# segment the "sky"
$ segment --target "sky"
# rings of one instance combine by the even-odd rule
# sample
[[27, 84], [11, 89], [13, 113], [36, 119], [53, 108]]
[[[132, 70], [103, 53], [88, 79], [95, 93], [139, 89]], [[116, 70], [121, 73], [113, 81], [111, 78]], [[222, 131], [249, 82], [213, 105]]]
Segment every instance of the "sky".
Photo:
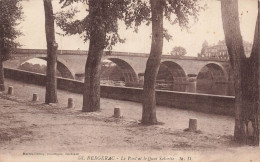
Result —
[[[181, 28], [177, 25], [171, 25], [166, 21], [164, 21], [164, 26], [174, 38], [168, 42], [164, 39], [163, 54], [167, 54], [176, 46], [183, 46], [187, 51], [187, 56], [196, 56], [201, 51], [202, 43], [206, 40], [210, 45], [217, 44], [219, 40], [223, 40], [224, 36], [222, 24], [220, 4], [220, 0], [201, 0], [202, 2], [207, 4], [207, 9], [200, 12], [199, 20], [194, 24], [190, 24], [191, 27], [188, 31], [179, 29]], [[46, 49], [45, 26], [44, 27], [45, 20], [44, 15], [43, 0], [28, 0], [28, 1], [23, 2], [24, 21], [17, 27], [23, 32], [23, 36], [19, 36], [18, 41], [23, 45], [22, 48], [37, 49]], [[150, 52], [151, 37], [150, 39], [151, 31], [151, 26], [142, 25], [139, 29], [139, 33], [134, 33], [132, 29], [126, 30], [124, 24], [120, 22], [119, 27], [119, 32], [122, 38], [126, 38], [126, 42], [123, 44], [118, 44], [113, 47], [113, 51], [148, 53]], [[243, 40], [250, 42], [253, 42], [254, 31], [257, 14], [257, 0], [239, 0], [240, 26]], [[82, 50], [88, 50], [88, 42], [84, 43], [80, 35], [66, 36], [62, 36], [56, 35], [56, 40], [59, 45], [59, 49], [77, 50], [78, 48]], [[53, 0], [54, 13], [60, 10], [59, 0]], [[56, 32], [62, 33], [62, 30], [56, 27]], [[85, 12], [81, 12], [79, 16], [84, 17]], [[85, 6], [81, 5], [80, 7], [82, 10]]]

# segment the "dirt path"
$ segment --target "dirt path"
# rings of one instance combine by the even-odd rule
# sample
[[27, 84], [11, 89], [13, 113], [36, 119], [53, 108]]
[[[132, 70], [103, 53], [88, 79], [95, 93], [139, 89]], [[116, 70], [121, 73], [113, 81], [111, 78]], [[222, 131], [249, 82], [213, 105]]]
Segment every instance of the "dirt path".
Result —
[[[231, 117], [207, 114], [196, 112], [176, 109], [172, 109], [165, 107], [158, 107], [157, 114], [159, 121], [166, 123], [164, 125], [146, 126], [139, 125], [137, 120], [141, 119], [141, 105], [137, 103], [104, 99], [101, 100], [101, 112], [91, 113], [83, 113], [80, 111], [81, 107], [82, 97], [78, 94], [74, 94], [63, 91], [58, 92], [60, 104], [50, 106], [43, 104], [44, 94], [44, 88], [38, 86], [18, 83], [11, 80], [7, 80], [7, 85], [13, 85], [15, 92], [14, 96], [9, 96], [4, 93], [0, 95], [0, 112], [1, 116], [0, 121], [0, 162], [5, 161], [21, 161], [22, 158], [25, 161], [65, 161], [99, 161], [104, 157], [95, 157], [98, 159], [92, 159], [88, 156], [103, 155], [113, 155], [112, 161], [181, 161], [181, 157], [188, 161], [235, 161], [260, 162], [260, 148], [245, 146], [238, 146], [232, 142], [232, 136], [234, 124]], [[183, 132], [183, 129], [187, 128], [189, 118], [198, 117], [200, 133]], [[112, 117], [113, 109], [116, 106], [122, 107], [123, 119], [116, 119]], [[71, 109], [66, 108], [67, 100], [68, 97], [73, 97], [76, 104], [75, 108]], [[32, 93], [38, 92], [41, 100], [38, 102], [31, 102]]]

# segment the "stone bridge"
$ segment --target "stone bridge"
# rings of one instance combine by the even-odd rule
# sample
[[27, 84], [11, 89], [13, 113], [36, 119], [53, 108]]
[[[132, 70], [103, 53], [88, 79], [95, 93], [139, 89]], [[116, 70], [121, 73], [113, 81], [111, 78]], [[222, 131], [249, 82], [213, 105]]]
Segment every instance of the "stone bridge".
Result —
[[[230, 65], [227, 60], [209, 59], [193, 57], [179, 57], [167, 55], [163, 55], [161, 60], [161, 64], [158, 76], [160, 76], [160, 74], [168, 72], [169, 76], [173, 81], [177, 82], [181, 82], [185, 80], [191, 76], [199, 78], [202, 77], [203, 72], [208, 72], [211, 76], [214, 81], [219, 82], [227, 82], [231, 80], [230, 69]], [[142, 53], [113, 52], [105, 52], [103, 56], [102, 61], [106, 60], [110, 60], [120, 67], [126, 82], [137, 82], [143, 76], [145, 69], [147, 60], [149, 55]], [[76, 74], [83, 74], [85, 69], [85, 65], [87, 57], [87, 51], [73, 50], [65, 50], [61, 51], [58, 51], [58, 57], [57, 70], [61, 73], [62, 77], [74, 79]], [[20, 65], [29, 60], [35, 58], [46, 60], [46, 50], [34, 49], [16, 49], [14, 53], [12, 54], [12, 58], [4, 63], [4, 67], [14, 68], [18, 68]]]

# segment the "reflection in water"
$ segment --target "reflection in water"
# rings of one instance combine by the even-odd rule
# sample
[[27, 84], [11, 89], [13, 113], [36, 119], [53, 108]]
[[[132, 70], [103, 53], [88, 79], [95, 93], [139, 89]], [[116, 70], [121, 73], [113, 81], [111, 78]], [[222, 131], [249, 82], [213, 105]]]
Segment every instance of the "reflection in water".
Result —
[[[214, 82], [214, 78], [213, 76], [214, 72], [213, 66], [205, 66], [200, 72], [198, 76], [190, 76], [186, 79], [181, 81], [176, 81], [172, 75], [175, 71], [170, 72], [166, 65], [163, 64], [160, 68], [162, 70], [158, 74], [157, 80], [156, 89], [164, 90], [195, 93], [208, 94], [221, 95], [230, 96], [234, 96], [234, 89], [232, 83], [222, 83]], [[143, 83], [142, 81], [136, 82], [127, 82], [124, 78], [121, 68], [111, 61], [107, 61], [102, 63], [101, 74], [101, 84], [104, 85], [118, 86], [137, 87], [142, 87]], [[77, 79], [83, 81], [84, 79], [84, 74], [76, 75]], [[222, 72], [220, 68], [215, 68], [215, 70]], [[176, 78], [180, 77], [180, 78], [185, 76], [179, 75], [178, 74]], [[171, 69], [176, 69], [175, 67]]]
[[[186, 92], [195, 93], [208, 94], [221, 95], [230, 96], [234, 96], [234, 91], [233, 84], [231, 83], [216, 83], [211, 80], [197, 80], [197, 81], [182, 83], [184, 84], [178, 83], [157, 83], [156, 89], [173, 91]], [[118, 85], [118, 81], [114, 81], [110, 80], [111, 81], [104, 80], [100, 82], [102, 83], [100, 84], [107, 85], [116, 86], [125, 85], [123, 84]], [[77, 79], [83, 81], [83, 76], [82, 79]], [[137, 86], [135, 87], [139, 87], [141, 86]]]
[[198, 80], [196, 81], [183, 83], [183, 84], [161, 84], [157, 84], [156, 88], [162, 90], [166, 90], [184, 92], [196, 93], [209, 94], [221, 95], [230, 96], [234, 96], [234, 89], [232, 83], [216, 83], [211, 80]]
[[208, 80], [197, 80], [197, 93], [214, 94], [219, 95], [234, 96], [234, 89], [232, 83], [216, 83], [212, 81]]
[[232, 84], [224, 83], [216, 83], [210, 80], [199, 80], [192, 82], [188, 82], [184, 84], [173, 84], [169, 85], [168, 83], [167, 87], [165, 84], [163, 87], [159, 85], [157, 88], [158, 89], [166, 90], [184, 92], [197, 93], [210, 94], [221, 95], [230, 96], [234, 96], [234, 89]]

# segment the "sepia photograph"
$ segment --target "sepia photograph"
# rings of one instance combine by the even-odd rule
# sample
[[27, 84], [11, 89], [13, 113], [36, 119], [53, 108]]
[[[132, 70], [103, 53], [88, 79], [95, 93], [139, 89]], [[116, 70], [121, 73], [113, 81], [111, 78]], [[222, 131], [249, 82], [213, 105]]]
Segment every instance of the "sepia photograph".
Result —
[[259, 0], [0, 0], [0, 162], [169, 162], [260, 162], [260, 85]]

